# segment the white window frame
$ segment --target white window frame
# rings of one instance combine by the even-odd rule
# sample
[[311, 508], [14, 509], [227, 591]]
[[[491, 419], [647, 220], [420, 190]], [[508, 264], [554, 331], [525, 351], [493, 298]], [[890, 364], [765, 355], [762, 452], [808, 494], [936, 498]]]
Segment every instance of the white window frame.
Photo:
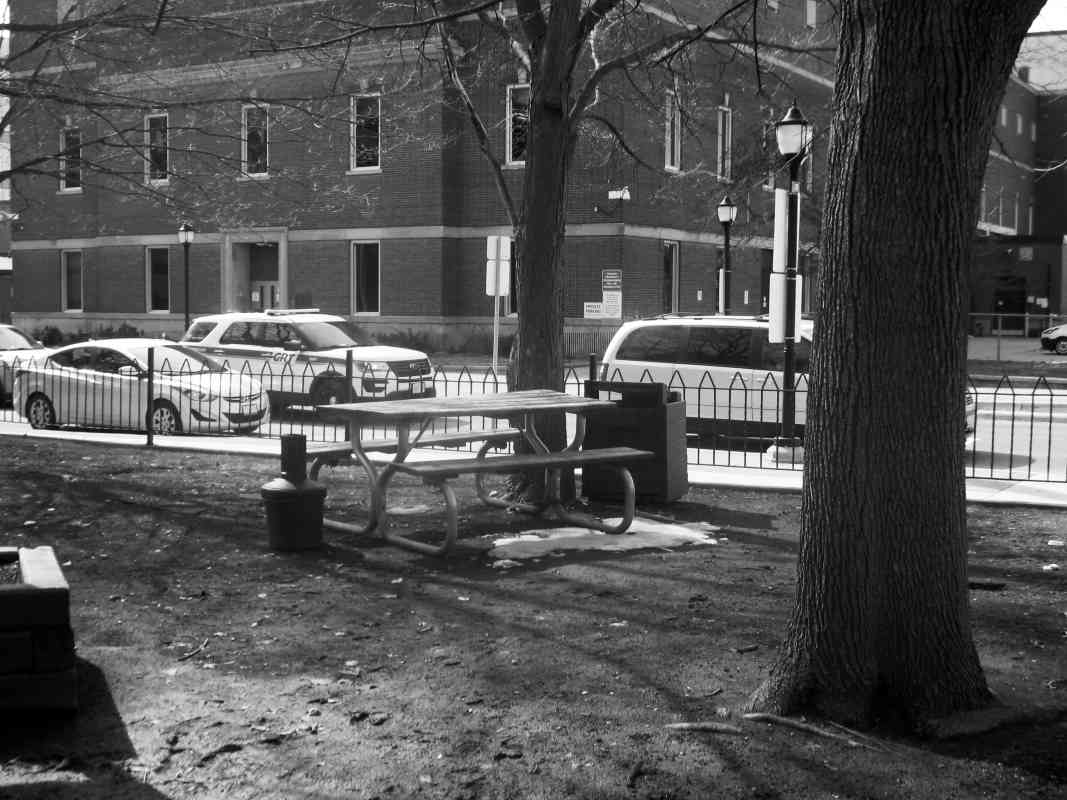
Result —
[[[85, 309], [84, 295], [85, 283], [85, 275], [84, 252], [80, 250], [60, 250], [61, 264], [61, 308], [66, 313], [83, 313]], [[79, 261], [79, 307], [70, 307], [68, 303], [68, 256], [77, 254]]]
[[766, 4], [768, 9], [774, 12], [778, 12], [780, 5], [779, 0], [767, 0]]
[[[375, 239], [350, 240], [350, 312], [352, 316], [368, 317], [375, 316], [381, 316], [382, 254], [381, 240]], [[373, 245], [377, 246], [378, 258], [377, 268], [378, 276], [378, 294], [376, 300], [376, 311], [365, 311], [357, 310], [357, 271], [358, 267], [357, 246]]]
[[[171, 281], [171, 260], [169, 247], [164, 246], [160, 247], [145, 247], [145, 307], [147, 313], [170, 313], [172, 304]], [[165, 308], [153, 308], [152, 295], [152, 255], [153, 251], [164, 251], [167, 255], [167, 302]]]
[[528, 146], [529, 124], [529, 116], [532, 98], [529, 94], [532, 89], [529, 83], [509, 84], [506, 89], [506, 112], [505, 127], [506, 165], [513, 167], [525, 166], [525, 151], [522, 159], [516, 159], [514, 151], [514, 116], [515, 112], [513, 100], [513, 94], [518, 90], [524, 90], [528, 93], [527, 98], [527, 148]]
[[[170, 168], [169, 125], [169, 114], [165, 112], [156, 112], [145, 115], [144, 122], [145, 170], [145, 182], [152, 185], [164, 185], [169, 183]], [[153, 168], [152, 155], [151, 120], [162, 119], [164, 123], [163, 153], [165, 162], [163, 177], [156, 177], [152, 176]]]
[[669, 171], [676, 172], [681, 170], [682, 149], [681, 134], [681, 110], [677, 92], [673, 90], [666, 90], [664, 98], [664, 168]]
[[[242, 107], [241, 169], [244, 176], [251, 178], [264, 178], [269, 175], [270, 167], [270, 106], [265, 104], [247, 104]], [[264, 127], [265, 169], [260, 172], [253, 172], [249, 171], [248, 134], [248, 119], [250, 111], [258, 111], [264, 113]]]
[[1022, 113], [1016, 111], [1016, 132], [1018, 135], [1022, 135], [1024, 131], [1024, 122]]
[[814, 30], [817, 26], [818, 10], [818, 4], [817, 0], [805, 0], [805, 26]]
[[668, 250], [671, 252], [671, 282], [669, 303], [669, 307], [664, 309], [664, 313], [677, 313], [679, 309], [681, 296], [680, 291], [680, 245], [678, 241], [674, 240], [662, 240], [662, 250], [665, 255]]
[[1036, 121], [1031, 120], [1030, 125], [1030, 141], [1036, 143], [1037, 139], [1037, 126]]
[[[81, 129], [75, 126], [66, 126], [60, 130], [59, 157], [59, 192], [66, 194], [76, 194], [83, 192], [83, 161], [82, 154], [83, 144], [81, 138]], [[78, 186], [67, 186], [67, 174], [68, 168], [66, 152], [68, 148], [66, 136], [71, 132], [76, 132], [79, 140], [78, 147]]]
[[[366, 92], [350, 96], [350, 136], [349, 159], [349, 173], [377, 173], [381, 171], [381, 94], [377, 92]], [[359, 119], [357, 115], [357, 105], [360, 100], [375, 99], [377, 106], [377, 114], [378, 124], [376, 148], [376, 164], [359, 166], [357, 162], [358, 153], [357, 142], [358, 125]]]
[[1032, 201], [1028, 204], [1027, 217], [1027, 235], [1034, 235], [1034, 205]]
[[723, 181], [730, 181], [732, 177], [732, 109], [725, 103], [717, 108], [717, 145], [716, 170], [718, 178]]
[[1007, 127], [1008, 121], [1008, 114], [1007, 109], [1003, 104], [1000, 107], [1000, 120], [999, 120], [1001, 127]]

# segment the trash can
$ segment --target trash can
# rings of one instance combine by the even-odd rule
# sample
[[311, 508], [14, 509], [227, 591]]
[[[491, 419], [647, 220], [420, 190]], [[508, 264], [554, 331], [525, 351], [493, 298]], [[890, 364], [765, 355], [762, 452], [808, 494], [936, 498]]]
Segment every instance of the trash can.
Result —
[[[613, 382], [586, 380], [585, 396], [615, 399], [615, 407], [587, 413], [587, 428], [583, 446], [590, 447], [628, 446], [654, 452], [656, 457], [629, 465], [634, 482], [636, 495], [640, 501], [668, 502], [683, 496], [689, 489], [687, 464], [685, 404], [678, 392], [668, 392], [665, 383]], [[596, 465], [585, 465], [582, 470], [582, 492], [591, 499], [622, 499], [622, 490], [617, 472], [612, 468]]]
[[304, 435], [282, 435], [282, 476], [271, 481], [261, 487], [261, 495], [266, 510], [269, 546], [274, 550], [293, 551], [319, 548], [322, 544], [323, 511], [326, 487], [306, 477], [306, 441]]

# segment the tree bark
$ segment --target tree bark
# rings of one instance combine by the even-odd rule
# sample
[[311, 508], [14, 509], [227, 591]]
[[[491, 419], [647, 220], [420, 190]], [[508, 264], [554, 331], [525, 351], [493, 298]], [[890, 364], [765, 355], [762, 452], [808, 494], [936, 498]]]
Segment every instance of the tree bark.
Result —
[[914, 730], [933, 720], [991, 702], [971, 633], [966, 567], [966, 518], [963, 439], [966, 350], [964, 299], [981, 184], [998, 107], [1021, 41], [1044, 0], [975, 0], [965, 4], [926, 0], [847, 0], [841, 4], [841, 30], [821, 241], [822, 257], [805, 442], [805, 470], [797, 596], [785, 640], [768, 679], [749, 700], [749, 708], [780, 713], [811, 712], [854, 725], [888, 723]]
[[[535, 76], [531, 83], [531, 106], [525, 162], [522, 219], [516, 231], [518, 319], [509, 372], [509, 387], [519, 389], [544, 388], [564, 390], [563, 331], [564, 240], [569, 170], [574, 144], [574, 121], [571, 117], [572, 70], [571, 55], [577, 45], [581, 6], [578, 0], [551, 3], [544, 29], [530, 38], [531, 61]], [[546, 416], [538, 420], [539, 431], [549, 447], [562, 448], [566, 434], [563, 414]], [[574, 493], [569, 480], [563, 486], [566, 495]]]

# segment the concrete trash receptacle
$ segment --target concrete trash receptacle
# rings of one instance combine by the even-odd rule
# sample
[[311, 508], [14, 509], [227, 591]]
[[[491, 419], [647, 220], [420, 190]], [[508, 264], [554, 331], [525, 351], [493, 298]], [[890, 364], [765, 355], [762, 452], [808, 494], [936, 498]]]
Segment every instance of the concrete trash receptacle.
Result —
[[[599, 410], [588, 414], [584, 446], [591, 448], [617, 446], [627, 446], [655, 452], [655, 458], [633, 464], [629, 468], [634, 480], [636, 496], [641, 501], [668, 502], [683, 496], [689, 489], [687, 464], [685, 403], [677, 392], [669, 392], [663, 383], [585, 381], [585, 394], [590, 397], [617, 396], [615, 408]], [[591, 499], [622, 499], [622, 490], [618, 476], [613, 469], [596, 465], [586, 465], [582, 471], [582, 492]]]

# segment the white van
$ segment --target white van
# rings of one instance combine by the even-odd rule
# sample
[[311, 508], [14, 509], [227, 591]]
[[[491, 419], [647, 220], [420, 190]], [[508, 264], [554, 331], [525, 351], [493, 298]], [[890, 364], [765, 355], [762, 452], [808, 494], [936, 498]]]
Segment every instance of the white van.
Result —
[[[766, 317], [688, 315], [673, 314], [626, 322], [618, 330], [605, 350], [599, 375], [602, 381], [661, 382], [681, 394], [686, 403], [687, 432], [699, 434], [702, 440], [711, 437], [764, 443], [780, 434], [785, 344], [771, 344], [768, 337], [769, 322]], [[806, 416], [807, 374], [814, 321], [805, 319], [800, 321], [801, 339], [794, 347], [796, 381], [795, 434], [801, 437]]]

